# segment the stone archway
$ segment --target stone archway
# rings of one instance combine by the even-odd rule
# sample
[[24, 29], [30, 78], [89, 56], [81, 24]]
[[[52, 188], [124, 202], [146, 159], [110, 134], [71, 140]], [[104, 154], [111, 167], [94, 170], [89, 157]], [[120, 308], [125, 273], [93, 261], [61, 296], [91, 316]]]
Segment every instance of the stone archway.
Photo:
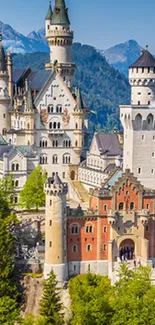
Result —
[[122, 240], [119, 246], [119, 254], [122, 261], [122, 256], [124, 261], [125, 258], [126, 259], [130, 260], [134, 258], [135, 256], [135, 244], [133, 240], [129, 238], [125, 238], [127, 239]]

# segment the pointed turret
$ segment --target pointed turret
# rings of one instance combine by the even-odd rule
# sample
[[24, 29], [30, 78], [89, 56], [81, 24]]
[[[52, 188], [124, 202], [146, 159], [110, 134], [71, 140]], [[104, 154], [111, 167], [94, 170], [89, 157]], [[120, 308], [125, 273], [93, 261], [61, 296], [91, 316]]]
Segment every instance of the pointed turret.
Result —
[[53, 13], [52, 9], [51, 2], [51, 1], [49, 2], [49, 6], [47, 14], [45, 19], [48, 20], [50, 20], [51, 22]]
[[27, 95], [26, 108], [26, 109], [31, 110], [34, 108], [33, 102], [32, 93], [31, 89], [28, 89]]
[[77, 98], [76, 99], [77, 103], [77, 107], [75, 107], [79, 110], [83, 110], [84, 108], [83, 100], [82, 97], [80, 88], [78, 86], [77, 94]]
[[57, 172], [54, 177], [54, 183], [52, 184], [57, 185], [62, 185], [63, 184]]
[[65, 0], [56, 0], [55, 3], [54, 11], [52, 20], [52, 24], [57, 25], [68, 25], [69, 27], [70, 23], [68, 15], [68, 9], [66, 7]]
[[2, 34], [0, 31], [0, 71], [6, 72], [7, 70], [6, 58], [2, 42]]

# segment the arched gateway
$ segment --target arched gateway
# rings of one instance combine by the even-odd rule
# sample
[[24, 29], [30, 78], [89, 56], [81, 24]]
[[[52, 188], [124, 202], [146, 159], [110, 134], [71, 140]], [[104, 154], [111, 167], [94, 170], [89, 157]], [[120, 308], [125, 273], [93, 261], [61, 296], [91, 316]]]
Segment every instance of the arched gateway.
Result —
[[119, 253], [121, 261], [122, 259], [126, 259], [130, 260], [134, 258], [135, 254], [135, 244], [133, 240], [131, 239], [124, 239], [120, 244], [119, 249]]

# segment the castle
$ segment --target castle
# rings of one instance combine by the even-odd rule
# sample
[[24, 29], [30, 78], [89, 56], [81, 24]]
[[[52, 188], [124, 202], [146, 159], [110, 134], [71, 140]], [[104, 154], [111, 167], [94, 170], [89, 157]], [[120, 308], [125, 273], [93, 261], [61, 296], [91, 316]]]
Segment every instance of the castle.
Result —
[[[80, 88], [74, 90], [72, 86], [75, 67], [71, 60], [71, 53], [73, 38], [73, 32], [70, 27], [68, 11], [64, 0], [56, 0], [53, 9], [50, 2], [45, 22], [46, 28], [46, 37], [49, 43], [50, 51], [50, 62], [46, 64], [44, 71], [33, 71], [29, 69], [13, 69], [10, 52], [5, 56], [1, 35], [0, 38], [0, 178], [13, 172], [16, 189], [15, 201], [17, 205], [19, 193], [34, 167], [40, 164], [47, 170], [48, 179], [45, 185], [46, 200], [45, 255], [44, 273], [46, 278], [52, 268], [61, 283], [70, 276], [91, 271], [100, 274], [107, 274], [112, 278], [119, 259], [124, 251], [130, 259], [135, 255], [143, 265], [154, 264], [155, 258], [155, 95], [155, 60], [147, 49], [141, 53], [140, 57], [129, 69], [129, 80], [131, 87], [131, 105], [120, 106], [120, 117], [124, 132], [124, 145], [120, 134], [94, 134], [89, 151], [88, 149], [89, 126], [88, 122], [90, 111], [83, 103]], [[75, 199], [77, 208], [71, 206], [68, 199]], [[88, 203], [88, 209], [83, 209], [85, 197]]]

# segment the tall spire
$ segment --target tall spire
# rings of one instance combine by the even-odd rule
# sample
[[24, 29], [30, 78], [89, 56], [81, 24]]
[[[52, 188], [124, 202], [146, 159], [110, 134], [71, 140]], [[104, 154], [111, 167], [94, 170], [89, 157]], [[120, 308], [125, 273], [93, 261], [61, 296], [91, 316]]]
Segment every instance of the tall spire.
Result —
[[29, 109], [33, 110], [32, 109], [34, 108], [32, 96], [32, 92], [31, 89], [28, 89], [27, 98], [26, 108]]
[[77, 105], [77, 109], [79, 110], [83, 110], [84, 109], [84, 105], [83, 102], [80, 88], [78, 86], [77, 93], [77, 99], [76, 97]]
[[57, 25], [70, 25], [70, 23], [68, 15], [68, 8], [66, 8], [65, 0], [56, 0], [55, 3], [54, 11], [52, 20], [52, 24]]
[[48, 20], [52, 20], [53, 10], [52, 12], [51, 0], [49, 3], [49, 6], [47, 14], [45, 19]]
[[6, 73], [7, 69], [6, 58], [2, 42], [2, 34], [0, 31], [0, 71], [5, 71]]

